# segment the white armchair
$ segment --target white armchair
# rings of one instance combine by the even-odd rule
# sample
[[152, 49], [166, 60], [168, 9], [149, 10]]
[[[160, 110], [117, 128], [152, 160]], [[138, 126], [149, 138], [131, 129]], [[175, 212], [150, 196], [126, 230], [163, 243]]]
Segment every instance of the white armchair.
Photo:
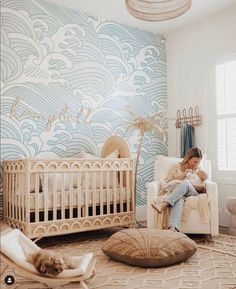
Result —
[[[189, 218], [187, 222], [182, 222], [181, 225], [180, 231], [184, 233], [192, 234], [209, 234], [215, 236], [219, 234], [218, 208], [218, 198], [217, 183], [210, 181], [211, 177], [211, 166], [209, 160], [204, 160], [201, 166], [207, 171], [208, 175], [208, 179], [206, 183], [206, 190], [208, 195], [208, 199], [210, 215], [210, 222], [206, 224], [201, 223], [200, 213], [196, 210], [191, 210]], [[160, 185], [167, 175], [171, 166], [181, 161], [179, 158], [168, 157], [160, 155], [158, 155], [155, 162], [154, 169], [154, 182], [148, 184], [147, 193], [147, 228], [155, 228], [156, 226], [155, 218], [157, 213], [151, 206], [155, 198], [157, 198], [158, 193], [160, 190]]]

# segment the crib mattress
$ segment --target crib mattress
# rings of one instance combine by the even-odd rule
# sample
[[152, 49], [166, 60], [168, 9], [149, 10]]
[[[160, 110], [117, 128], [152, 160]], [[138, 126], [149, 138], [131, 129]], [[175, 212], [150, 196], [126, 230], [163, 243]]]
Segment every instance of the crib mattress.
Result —
[[[96, 189], [94, 192], [91, 188], [87, 192], [83, 188], [79, 193], [79, 189], [74, 188], [72, 192], [70, 197], [70, 194], [69, 190], [64, 191], [64, 207], [69, 207], [71, 202], [70, 203], [70, 198], [73, 198], [73, 207], [81, 206], [85, 206], [85, 199], [88, 205], [91, 206], [93, 205], [95, 199], [96, 205], [100, 205], [100, 200], [102, 200], [102, 204], [107, 204], [107, 199], [109, 203], [114, 203], [114, 189], [110, 188], [111, 189]], [[39, 192], [38, 195], [38, 201], [35, 193], [30, 193], [30, 210], [35, 209], [36, 205], [36, 200], [38, 203], [39, 210], [44, 210], [45, 207], [44, 202], [46, 196], [45, 192]], [[48, 191], [47, 198], [47, 205], [48, 209], [53, 209], [54, 201], [57, 205], [57, 209], [62, 207], [62, 193], [60, 192], [53, 193]], [[116, 188], [116, 203], [120, 203], [121, 195], [123, 202], [126, 202], [128, 194], [129, 192], [129, 202], [131, 199], [131, 192], [126, 188]], [[85, 198], [86, 195], [86, 199]]]

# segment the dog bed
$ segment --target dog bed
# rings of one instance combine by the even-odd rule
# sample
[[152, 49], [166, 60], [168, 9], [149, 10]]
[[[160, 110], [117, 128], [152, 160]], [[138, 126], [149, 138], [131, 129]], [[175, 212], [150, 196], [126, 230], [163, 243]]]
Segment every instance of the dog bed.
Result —
[[63, 271], [56, 276], [52, 276], [42, 275], [37, 272], [34, 266], [27, 261], [27, 257], [31, 254], [36, 252], [41, 249], [31, 240], [24, 235], [21, 231], [17, 229], [12, 230], [8, 229], [1, 233], [0, 241], [1, 257], [10, 265], [17, 268], [22, 270], [22, 275], [33, 278], [41, 282], [43, 282], [54, 288], [59, 288], [55, 287], [54, 283], [60, 283], [65, 284], [69, 282], [76, 281], [80, 281], [82, 288], [88, 288], [84, 281], [92, 277], [95, 273], [94, 269], [96, 260], [93, 257], [92, 253], [85, 254], [84, 256], [77, 256], [71, 257], [78, 264], [78, 268], [74, 269], [67, 269]]

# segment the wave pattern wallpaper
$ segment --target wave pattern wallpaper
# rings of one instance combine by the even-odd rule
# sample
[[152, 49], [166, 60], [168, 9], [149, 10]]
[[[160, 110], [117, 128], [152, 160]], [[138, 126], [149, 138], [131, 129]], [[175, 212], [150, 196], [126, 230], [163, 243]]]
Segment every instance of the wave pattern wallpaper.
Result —
[[[99, 156], [102, 146], [106, 139], [112, 135], [124, 137], [128, 142], [135, 159], [140, 138], [139, 131], [131, 128], [127, 130], [131, 120], [130, 109], [137, 115], [144, 116], [154, 115], [158, 110], [165, 112], [167, 108], [166, 75], [166, 54], [165, 39], [161, 36], [126, 26], [100, 18], [89, 16], [81, 12], [39, 0], [1, 0], [1, 46], [1, 160], [8, 159], [36, 157], [50, 152], [51, 156], [68, 157], [74, 157], [82, 150], [93, 153]], [[156, 154], [167, 154], [167, 141], [162, 141], [155, 133], [147, 132], [145, 137], [140, 160], [140, 167], [138, 176], [137, 201], [138, 206], [146, 204], [146, 184], [153, 179], [153, 167]], [[3, 179], [1, 173], [1, 188]], [[1, 199], [3, 194], [1, 189]]]

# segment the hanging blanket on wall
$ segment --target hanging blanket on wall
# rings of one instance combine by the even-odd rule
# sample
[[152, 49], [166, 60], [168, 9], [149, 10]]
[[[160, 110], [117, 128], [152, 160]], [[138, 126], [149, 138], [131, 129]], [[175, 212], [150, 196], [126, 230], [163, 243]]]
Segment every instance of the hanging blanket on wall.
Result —
[[181, 127], [181, 157], [183, 158], [188, 150], [193, 147], [195, 147], [194, 127], [188, 124], [182, 124]]

